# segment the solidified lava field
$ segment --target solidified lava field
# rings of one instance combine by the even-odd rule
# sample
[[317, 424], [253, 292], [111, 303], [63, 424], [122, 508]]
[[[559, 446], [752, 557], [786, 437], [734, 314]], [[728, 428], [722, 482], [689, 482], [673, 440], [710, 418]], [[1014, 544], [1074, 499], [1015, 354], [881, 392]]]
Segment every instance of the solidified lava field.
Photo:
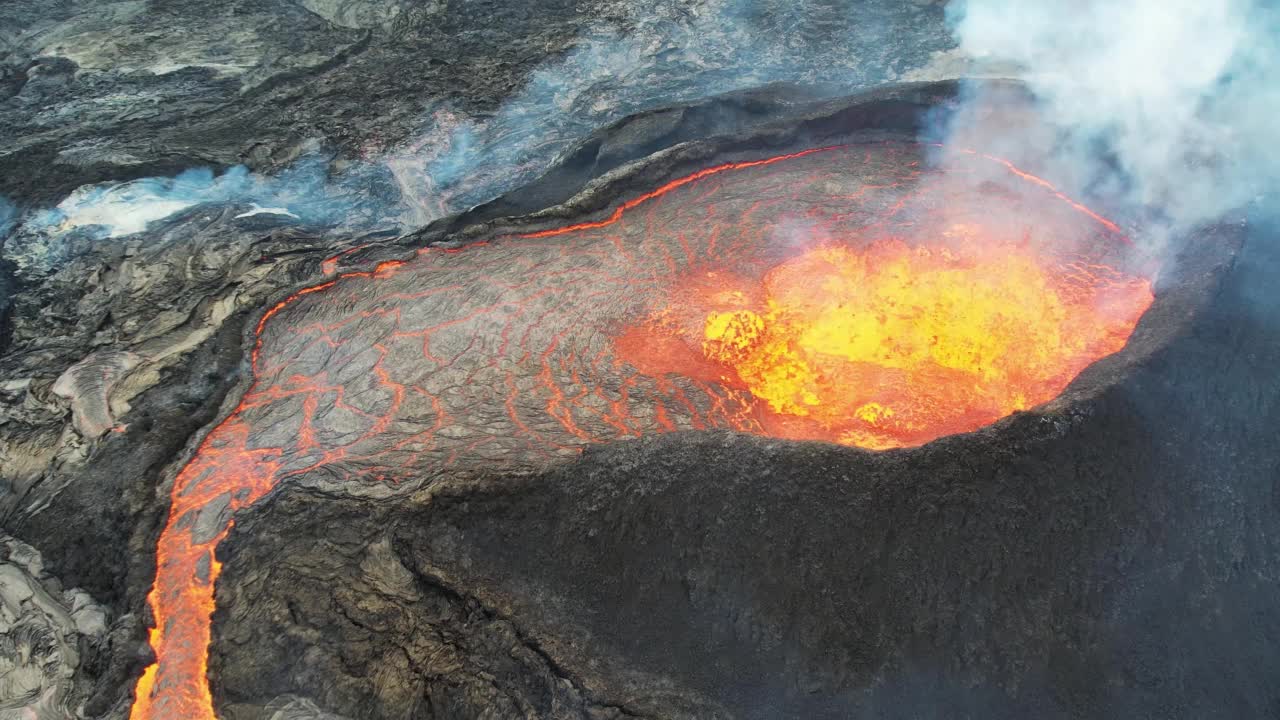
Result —
[[[1104, 264], [1125, 241], [1113, 225], [1039, 180], [993, 158], [963, 153], [943, 171], [923, 171], [927, 147], [888, 142], [824, 148], [707, 169], [630, 201], [603, 220], [530, 234], [502, 236], [457, 249], [425, 248], [407, 261], [386, 262], [369, 271], [343, 274], [296, 293], [272, 308], [260, 321], [252, 357], [253, 382], [234, 411], [209, 434], [174, 484], [171, 515], [158, 545], [158, 572], [151, 600], [156, 622], [151, 641], [159, 659], [139, 682], [133, 718], [213, 718], [206, 673], [213, 582], [220, 571], [212, 550], [229, 529], [231, 513], [253, 503], [286, 478], [298, 477], [329, 488], [375, 487], [387, 492], [445, 475], [535, 471], [577, 456], [585, 445], [655, 433], [716, 428], [802, 439], [822, 439], [874, 447], [915, 445], [942, 434], [975, 429], [1011, 412], [1051, 400], [1089, 361], [1120, 348], [1152, 297], [1148, 281]], [[935, 266], [982, 267], [984, 249], [999, 249], [1001, 257], [1038, 257], [1048, 273], [1022, 295], [1056, 292], [1045, 322], [1090, 325], [1073, 312], [1098, 306], [1107, 310], [1091, 335], [1074, 339], [1078, 356], [1049, 359], [1036, 393], [1010, 407], [956, 408], [938, 425], [892, 427], [891, 417], [911, 417], [919, 408], [885, 412], [893, 398], [874, 398], [840, 410], [861, 425], [831, 428], [818, 414], [769, 398], [726, 344], [748, 352], [755, 341], [725, 334], [732, 321], [762, 329], [772, 297], [749, 300], [755, 289], [776, 283], [775, 269], [821, 254], [891, 253]], [[1025, 318], [1001, 315], [1014, 343], [1034, 335]], [[1030, 369], [980, 368], [1003, 381], [1019, 381]], [[1009, 303], [1036, 306], [1036, 300], [1014, 296]], [[937, 406], [950, 396], [923, 392]], [[835, 371], [819, 366], [806, 371], [826, 377]], [[927, 381], [948, 383], [947, 368]]]

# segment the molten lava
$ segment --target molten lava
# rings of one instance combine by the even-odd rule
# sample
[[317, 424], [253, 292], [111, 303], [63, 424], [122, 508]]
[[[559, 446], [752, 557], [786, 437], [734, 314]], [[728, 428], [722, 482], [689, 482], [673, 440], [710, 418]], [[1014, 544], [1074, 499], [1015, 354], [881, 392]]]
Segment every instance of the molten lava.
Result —
[[[767, 404], [761, 408], [761, 423], [774, 434], [796, 438], [820, 439], [875, 449], [917, 445], [940, 436], [974, 430], [1007, 415], [1052, 400], [1088, 364], [1123, 347], [1137, 321], [1153, 299], [1148, 281], [1103, 271], [1107, 268], [1053, 268], [1028, 247], [984, 245], [974, 229], [961, 227], [941, 244], [912, 246], [898, 239], [883, 240], [861, 249], [832, 243], [806, 251], [770, 270], [758, 287], [731, 287], [709, 296], [700, 335], [690, 338], [722, 371], [722, 382], [743, 388]], [[680, 355], [663, 369], [680, 372]]]
[[1009, 163], [972, 152], [944, 172], [921, 170], [919, 145], [889, 142], [828, 148], [708, 168], [627, 202], [605, 219], [451, 250], [428, 249], [365, 272], [339, 272], [345, 255], [324, 261], [325, 281], [290, 296], [263, 314], [251, 358], [252, 383], [234, 411], [213, 428], [173, 483], [169, 518], [158, 539], [156, 580], [148, 599], [156, 622], [149, 641], [158, 659], [137, 682], [132, 720], [214, 720], [213, 701], [206, 678], [215, 583], [221, 568], [213, 554], [237, 511], [256, 502], [287, 478], [297, 477], [336, 493], [361, 482], [394, 493], [398, 482], [425, 483], [462, 473], [532, 472], [574, 458], [586, 445], [654, 433], [715, 428], [782, 437], [822, 439], [876, 448], [910, 445], [981, 426], [1054, 397], [1092, 360], [1120, 349], [1152, 296], [1148, 283], [1108, 266], [1122, 237], [1114, 224]]

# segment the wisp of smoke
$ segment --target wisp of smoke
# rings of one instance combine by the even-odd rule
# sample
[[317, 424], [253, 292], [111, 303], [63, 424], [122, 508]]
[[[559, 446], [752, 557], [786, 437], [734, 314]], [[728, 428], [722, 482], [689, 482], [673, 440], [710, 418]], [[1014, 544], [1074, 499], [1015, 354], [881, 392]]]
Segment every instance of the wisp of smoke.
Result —
[[483, 203], [534, 178], [577, 141], [598, 128], [644, 110], [783, 81], [823, 87], [834, 93], [884, 79], [889, 73], [889, 59], [881, 55], [884, 37], [892, 32], [908, 35], [907, 27], [891, 27], [894, 22], [909, 24], [909, 16], [891, 11], [880, 15], [854, 1], [805, 6], [785, 0], [713, 0], [684, 7], [646, 6], [626, 34], [602, 28], [581, 36], [575, 48], [561, 59], [535, 71], [522, 89], [486, 118], [469, 118], [451, 108], [435, 107], [417, 141], [383, 159], [399, 182], [412, 225]]
[[117, 237], [143, 231], [151, 223], [200, 204], [224, 202], [252, 203], [255, 208], [243, 214], [273, 213], [312, 223], [334, 223], [352, 210], [354, 203], [347, 194], [329, 186], [326, 175], [327, 158], [313, 156], [274, 176], [256, 175], [243, 166], [234, 167], [219, 175], [206, 168], [189, 170], [173, 178], [147, 178], [125, 182], [106, 183], [79, 188], [52, 209], [38, 213], [27, 222], [31, 226], [61, 230], [92, 227], [101, 237]]
[[1076, 193], [1095, 198], [1144, 220], [1147, 235], [1155, 240], [1217, 218], [1259, 196], [1263, 188], [1280, 177], [1280, 154], [1275, 148], [1280, 135], [1274, 120], [1280, 113], [1280, 13], [1254, 0], [1083, 0], [1079, 2], [1026, 2], [1022, 0], [956, 0], [947, 10], [959, 48], [976, 60], [1015, 64], [1055, 133], [1048, 136], [984, 127], [976, 119], [999, 100], [980, 92], [971, 94], [951, 130], [972, 142], [974, 136], [1009, 156], [1040, 155], [1052, 175]]
[[[238, 168], [216, 177], [208, 171], [79, 189], [36, 223], [48, 229], [97, 225], [104, 236], [119, 236], [143, 230], [150, 223], [201, 203], [238, 201], [287, 210], [309, 222], [331, 221], [360, 203], [364, 222], [413, 229], [435, 218], [483, 203], [534, 178], [549, 167], [559, 155], [593, 130], [640, 111], [776, 82], [790, 82], [844, 92], [894, 77], [903, 59], [887, 49], [889, 41], [923, 58], [946, 42], [941, 33], [921, 33], [920, 14], [937, 12], [931, 9], [868, 6], [855, 0], [800, 4], [787, 0], [704, 0], [698, 3], [637, 5], [625, 31], [593, 27], [577, 39], [573, 50], [534, 72], [522, 89], [495, 111], [480, 118], [440, 104], [428, 107], [419, 137], [330, 178], [324, 158], [313, 157], [293, 172], [265, 178]], [[400, 189], [374, 194], [367, 190], [376, 181]]]

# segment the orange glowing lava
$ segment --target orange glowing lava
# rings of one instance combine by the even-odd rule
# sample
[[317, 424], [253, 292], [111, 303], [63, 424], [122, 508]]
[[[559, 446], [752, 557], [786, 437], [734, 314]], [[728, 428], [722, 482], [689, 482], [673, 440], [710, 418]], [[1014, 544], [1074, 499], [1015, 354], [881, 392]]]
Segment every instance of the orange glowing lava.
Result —
[[[957, 227], [940, 244], [912, 246], [892, 238], [858, 249], [834, 242], [804, 252], [770, 270], [757, 287], [734, 284], [702, 294], [701, 327], [689, 322], [686, 343], [700, 348], [702, 357], [683, 364], [701, 365], [703, 358], [719, 367], [721, 383], [745, 389], [766, 404], [761, 421], [772, 433], [787, 437], [826, 440], [874, 449], [917, 445], [944, 435], [974, 430], [1007, 415], [1052, 400], [1087, 364], [1121, 349], [1153, 298], [1149, 282], [1099, 266], [1052, 266], [1026, 246], [986, 244], [974, 228]], [[680, 373], [679, 353], [662, 369]], [[667, 331], [679, 333], [677, 324], [667, 324]], [[649, 332], [662, 332], [661, 321]]]
[[[131, 720], [215, 720], [206, 674], [218, 565], [213, 551], [230, 530], [234, 513], [255, 503], [285, 479], [322, 469], [335, 478], [436, 477], [474, 467], [497, 473], [567, 460], [587, 445], [650, 433], [719, 428], [780, 437], [828, 440], [871, 448], [901, 447], [980, 427], [1053, 398], [1089, 363], [1121, 348], [1153, 298], [1149, 283], [1101, 263], [1122, 238], [1118, 226], [1006, 161], [972, 152], [947, 173], [921, 171], [916, 145], [887, 143], [823, 148], [704, 169], [622, 204], [605, 219], [445, 250], [419, 250], [416, 257], [360, 272], [339, 272], [345, 254], [323, 261], [324, 281], [290, 295], [261, 315], [250, 360], [251, 383], [235, 410], [213, 428], [173, 483], [168, 520], [158, 539], [150, 643], [158, 660], [138, 679]], [[992, 167], [1015, 189], [985, 187]], [[803, 220], [803, 239], [786, 229]]]
[[[157, 548], [157, 578], [148, 599], [155, 617], [155, 626], [150, 632], [150, 643], [156, 654], [166, 662], [150, 665], [138, 682], [131, 718], [213, 720], [212, 701], [205, 677], [210, 633], [209, 617], [214, 609], [213, 587], [221, 569], [213, 550], [231, 528], [229, 520], [202, 537], [195, 526], [200, 510], [215, 501], [225, 501], [229, 513], [252, 504], [271, 488], [276, 468], [273, 451], [248, 448], [248, 426], [231, 420], [205, 441], [191, 463], [181, 472], [175, 482], [169, 519]], [[226, 476], [231, 473], [239, 482], [234, 491], [221, 482]]]

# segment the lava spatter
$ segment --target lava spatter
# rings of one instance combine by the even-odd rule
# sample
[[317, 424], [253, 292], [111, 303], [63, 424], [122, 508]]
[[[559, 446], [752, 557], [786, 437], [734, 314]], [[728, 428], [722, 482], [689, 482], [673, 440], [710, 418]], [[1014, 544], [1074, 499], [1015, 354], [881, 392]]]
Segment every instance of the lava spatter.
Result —
[[[976, 154], [944, 173], [919, 170], [920, 148], [912, 143], [834, 147], [707, 169], [626, 203], [605, 220], [506, 238], [456, 251], [424, 250], [411, 260], [338, 276], [292, 295], [263, 314], [252, 355], [253, 382], [236, 409], [211, 431], [174, 482], [169, 519], [158, 541], [156, 582], [149, 599], [157, 623], [150, 639], [158, 660], [139, 680], [131, 718], [211, 720], [215, 714], [205, 674], [214, 585], [220, 569], [212, 551], [229, 530], [232, 516], [290, 477], [334, 489], [394, 488], [450, 474], [533, 471], [575, 456], [588, 444], [662, 432], [714, 428], [878, 446], [913, 444], [945, 432], [970, 429], [1052, 396], [1093, 358], [1119, 348], [1150, 299], [1149, 286], [1107, 264], [1119, 235], [1109, 222], [1019, 169]], [[894, 432], [920, 424], [919, 412], [901, 402], [921, 382], [933, 383], [951, 371], [1008, 381], [977, 410], [960, 407], [965, 424]], [[1051, 371], [1040, 393], [1011, 390], [1026, 372], [1008, 364], [1009, 344], [989, 344], [992, 328], [1023, 326], [1034, 315], [1038, 338], [1029, 349]], [[897, 395], [874, 391], [885, 377], [866, 373], [876, 363], [896, 372]], [[1081, 353], [1062, 363], [1053, 357], [1053, 329]], [[968, 402], [947, 394], [923, 393], [931, 406]], [[991, 168], [1001, 169], [1000, 193], [990, 192]], [[854, 381], [872, 392], [841, 393], [840, 386]], [[961, 309], [971, 300], [986, 308], [974, 316]]]

